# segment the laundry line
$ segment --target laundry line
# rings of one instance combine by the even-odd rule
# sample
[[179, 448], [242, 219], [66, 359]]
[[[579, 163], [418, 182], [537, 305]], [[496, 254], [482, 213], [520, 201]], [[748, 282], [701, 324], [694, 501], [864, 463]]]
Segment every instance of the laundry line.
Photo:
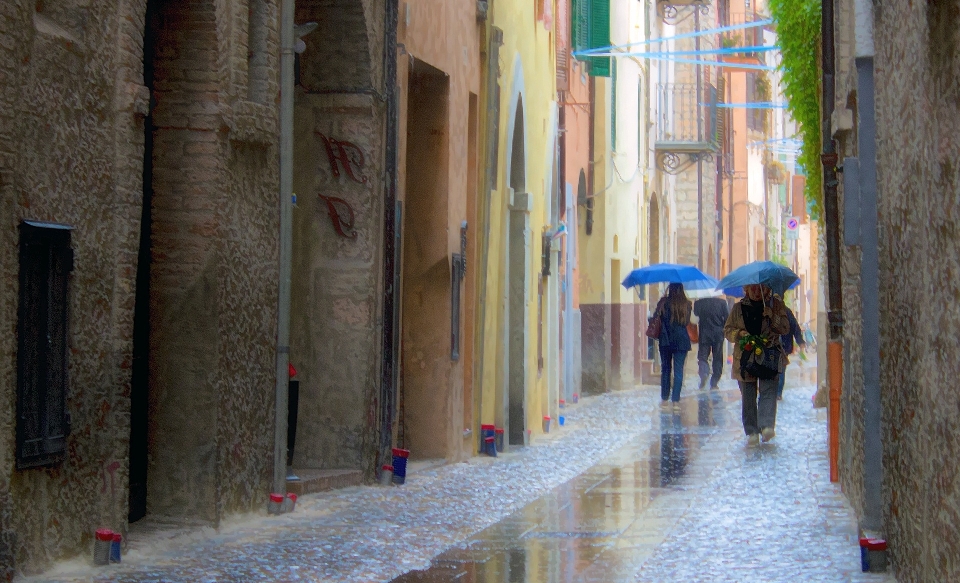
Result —
[[598, 56], [597, 53], [607, 53], [621, 49], [649, 44], [659, 43], [716, 34], [765, 26], [773, 23], [773, 19], [767, 19], [750, 23], [740, 24], [682, 34], [668, 37], [660, 37], [631, 43], [586, 49], [572, 52], [573, 56]]

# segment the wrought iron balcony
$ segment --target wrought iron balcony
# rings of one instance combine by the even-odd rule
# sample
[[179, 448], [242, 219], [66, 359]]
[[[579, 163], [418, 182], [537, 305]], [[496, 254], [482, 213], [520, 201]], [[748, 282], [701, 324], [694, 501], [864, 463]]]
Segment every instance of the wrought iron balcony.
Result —
[[[709, 9], [710, 0], [657, 0], [656, 7], [658, 15], [669, 24], [675, 24], [680, 17], [680, 8], [690, 7], [694, 10], [700, 10], [702, 14], [706, 14]], [[690, 14], [693, 14], [691, 9]]]
[[662, 171], [673, 174], [681, 172], [699, 160], [710, 159], [718, 149], [716, 125], [717, 121], [716, 108], [717, 94], [716, 90], [711, 84], [705, 84], [699, 89], [704, 96], [698, 95], [698, 86], [694, 83], [667, 83], [657, 85], [657, 112], [655, 141], [656, 163]]

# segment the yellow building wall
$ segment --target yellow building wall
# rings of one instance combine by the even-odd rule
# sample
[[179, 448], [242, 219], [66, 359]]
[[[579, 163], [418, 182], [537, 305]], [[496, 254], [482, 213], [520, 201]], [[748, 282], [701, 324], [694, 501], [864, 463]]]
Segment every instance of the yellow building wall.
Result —
[[[533, 437], [542, 433], [542, 418], [550, 409], [546, 399], [548, 370], [538, 371], [537, 331], [538, 327], [538, 282], [542, 267], [542, 234], [549, 221], [545, 199], [551, 187], [556, 134], [555, 54], [552, 18], [537, 19], [538, 14], [555, 15], [555, 5], [539, 10], [543, 3], [527, 0], [496, 0], [491, 10], [492, 25], [503, 30], [503, 44], [500, 50], [500, 80], [501, 92], [497, 163], [498, 169], [497, 183], [493, 186], [489, 232], [485, 314], [481, 341], [483, 346], [481, 401], [481, 423], [502, 423], [502, 403], [500, 393], [505, 391], [507, 304], [507, 229], [509, 222], [511, 155], [513, 138], [512, 129], [518, 102], [523, 104], [525, 189], [531, 196], [528, 233], [527, 322], [526, 380], [527, 396], [525, 409], [526, 425]], [[559, 337], [558, 324], [547, 317], [547, 294], [545, 288], [543, 298], [543, 356], [549, 354], [548, 343]], [[557, 278], [555, 264], [550, 277]]]

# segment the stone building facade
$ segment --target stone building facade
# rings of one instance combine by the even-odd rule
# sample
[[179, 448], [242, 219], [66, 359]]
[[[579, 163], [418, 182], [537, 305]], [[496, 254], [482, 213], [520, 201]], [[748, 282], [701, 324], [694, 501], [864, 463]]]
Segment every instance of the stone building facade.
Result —
[[146, 0], [32, 2], [13, 0], [0, 4], [0, 321], [7, 332], [0, 337], [0, 579], [41, 570], [57, 559], [88, 553], [95, 528], [107, 527], [126, 534], [128, 521], [147, 516], [217, 524], [225, 514], [260, 507], [268, 490], [272, 463], [278, 243], [277, 110], [278, 6], [274, 0], [189, 2]]
[[[866, 3], [841, 0], [836, 3], [836, 101], [833, 105], [833, 128], [845, 175], [854, 167], [848, 160], [860, 162], [860, 198], [869, 183], [864, 181], [863, 166], [875, 147], [877, 240], [872, 251], [861, 227], [872, 219], [867, 215], [841, 220], [844, 247], [842, 259], [844, 329], [844, 367], [841, 426], [840, 481], [855, 507], [866, 522], [872, 513], [871, 491], [876, 490], [880, 529], [888, 541], [898, 581], [951, 581], [960, 579], [960, 488], [957, 465], [960, 442], [960, 395], [954, 382], [960, 371], [956, 356], [958, 311], [953, 300], [960, 289], [960, 276], [955, 259], [960, 251], [956, 225], [960, 192], [955, 162], [960, 156], [960, 35], [955, 24], [960, 6], [956, 1], [921, 3]], [[869, 411], [873, 392], [878, 392], [881, 418], [878, 444], [870, 432]], [[867, 207], [857, 204], [857, 194], [844, 186], [841, 193], [841, 211], [864, 213]], [[871, 382], [870, 329], [879, 327], [877, 380]], [[869, 456], [863, 453], [876, 444], [882, 453], [880, 480], [871, 477]], [[876, 257], [876, 311], [870, 310], [870, 256]], [[863, 139], [872, 132], [871, 118], [875, 119], [876, 140]]]
[[394, 56], [385, 54], [385, 3], [381, 0], [297, 0], [295, 23], [318, 23], [316, 30], [302, 37], [306, 49], [298, 55], [294, 121], [294, 192], [298, 197], [293, 213], [293, 241], [291, 335], [291, 358], [300, 379], [299, 406], [293, 466], [298, 470], [358, 470], [371, 479], [380, 457], [382, 430], [389, 441], [390, 425], [381, 423], [384, 307], [383, 274], [385, 215], [391, 182], [386, 165], [388, 107], [392, 94], [388, 92], [385, 77], [387, 59]]

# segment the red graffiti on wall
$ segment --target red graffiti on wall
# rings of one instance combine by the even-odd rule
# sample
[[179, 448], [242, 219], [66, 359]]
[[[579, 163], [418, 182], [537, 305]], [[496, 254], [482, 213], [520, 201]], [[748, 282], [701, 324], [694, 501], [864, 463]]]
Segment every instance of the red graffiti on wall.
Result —
[[323, 140], [333, 176], [338, 178], [341, 172], [340, 167], [344, 170], [349, 178], [358, 183], [365, 184], [368, 180], [361, 172], [365, 164], [365, 158], [361, 149], [353, 143], [329, 138], [321, 133], [315, 132]]
[[120, 468], [120, 464], [117, 460], [105, 466], [102, 476], [102, 483], [101, 494], [106, 493], [108, 488], [107, 479], [107, 474], [109, 474], [109, 489], [112, 496], [115, 492], [114, 474], [116, 470]]
[[[354, 228], [355, 215], [353, 210], [349, 203], [340, 198], [318, 194], [319, 198], [325, 202], [327, 206], [329, 215], [336, 231], [342, 237], [356, 239], [358, 234]], [[341, 209], [347, 216], [341, 216]]]

